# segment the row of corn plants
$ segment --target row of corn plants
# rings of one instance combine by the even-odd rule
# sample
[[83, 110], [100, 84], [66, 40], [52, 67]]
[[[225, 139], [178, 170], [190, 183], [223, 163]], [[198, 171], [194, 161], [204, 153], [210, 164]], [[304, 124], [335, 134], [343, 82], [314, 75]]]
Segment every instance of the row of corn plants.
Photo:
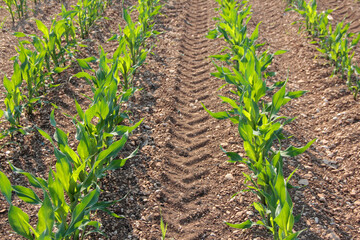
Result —
[[76, 39], [78, 35], [82, 38], [87, 37], [91, 26], [95, 23], [95, 21], [101, 18], [107, 5], [108, 1], [90, 0], [79, 0], [76, 6], [72, 6], [73, 10], [68, 10], [62, 4], [61, 13], [53, 19], [50, 28], [47, 28], [44, 23], [39, 20], [35, 20], [38, 29], [42, 36], [34, 34], [27, 34], [20, 32], [13, 33], [19, 40], [19, 45], [17, 48], [18, 55], [12, 58], [14, 61], [14, 73], [11, 79], [4, 77], [3, 83], [6, 90], [5, 111], [0, 110], [0, 119], [3, 115], [10, 124], [10, 128], [2, 132], [0, 138], [10, 135], [15, 131], [26, 133], [20, 123], [20, 118], [24, 108], [29, 116], [34, 110], [35, 105], [38, 105], [44, 95], [49, 88], [59, 86], [55, 82], [54, 75], [61, 73], [69, 67], [75, 59], [79, 47], [87, 47]]
[[[90, 27], [98, 20], [101, 19], [105, 9], [111, 1], [97, 0], [78, 0], [77, 4], [73, 6], [71, 12], [77, 16], [76, 21], [80, 29], [81, 37], [85, 38], [89, 32]], [[27, 16], [27, 12], [32, 9], [29, 9], [27, 0], [3, 0], [5, 6], [4, 8], [8, 11], [11, 16], [13, 24], [15, 22], [15, 18], [22, 19]], [[35, 0], [34, 1], [34, 5], [40, 3]]]
[[[129, 68], [137, 69], [145, 59], [141, 59], [144, 49], [138, 50], [136, 55], [125, 56], [131, 47], [129, 42], [119, 41], [119, 46], [113, 55], [112, 59], [107, 58], [107, 55], [100, 46], [100, 58], [77, 59], [83, 69], [91, 70], [87, 72], [83, 71], [74, 76], [79, 77], [84, 77], [91, 85], [93, 93], [90, 106], [84, 111], [75, 99], [75, 104], [78, 114], [72, 118], [77, 131], [75, 137], [78, 142], [76, 150], [72, 149], [68, 142], [68, 134], [56, 126], [55, 109], [50, 113], [50, 123], [56, 129], [53, 138], [43, 130], [38, 128], [39, 133], [53, 145], [56, 161], [55, 168], [50, 170], [47, 179], [38, 177], [10, 164], [11, 169], [16, 173], [23, 174], [28, 180], [31, 186], [38, 190], [16, 185], [12, 185], [6, 175], [0, 171], [0, 189], [10, 206], [8, 214], [9, 222], [14, 231], [27, 239], [83, 239], [88, 235], [95, 232], [105, 235], [101, 230], [100, 222], [91, 220], [92, 215], [96, 210], [104, 211], [115, 217], [123, 218], [107, 209], [122, 199], [107, 202], [99, 201], [101, 190], [100, 179], [104, 177], [108, 171], [114, 170], [122, 167], [128, 159], [136, 155], [137, 149], [128, 156], [119, 159], [118, 155], [126, 143], [130, 133], [139, 126], [142, 120], [131, 126], [124, 125], [124, 120], [128, 118], [127, 111], [123, 109], [123, 103], [127, 101], [135, 91], [135, 87], [124, 88], [124, 81], [133, 75], [133, 71], [121, 72], [124, 63]], [[26, 203], [40, 205], [37, 222], [35, 227], [30, 223], [28, 215], [18, 207], [12, 204], [13, 192]], [[153, 32], [153, 28], [155, 13], [148, 20], [149, 28], [143, 28], [141, 22], [130, 22], [134, 24], [124, 28], [133, 31], [139, 26], [147, 31], [138, 34], [148, 36], [141, 40], [145, 41]], [[151, 12], [159, 12], [161, 6], [158, 1], [139, 1], [139, 5], [147, 4], [137, 9], [146, 9]], [[99, 63], [96, 71], [89, 65], [90, 60]], [[125, 38], [125, 30], [120, 35], [119, 39]], [[140, 45], [150, 47], [149, 43], [141, 42]], [[132, 62], [131, 57], [142, 61]], [[43, 195], [42, 199], [38, 196], [39, 192]], [[125, 15], [130, 19], [130, 15]]]
[[317, 10], [317, 2], [314, 0], [308, 3], [304, 0], [296, 1], [296, 5], [292, 0], [290, 3], [293, 7], [286, 10], [292, 10], [300, 14], [305, 19], [300, 21], [302, 23], [299, 30], [303, 27], [311, 35], [314, 40], [312, 43], [316, 43], [319, 47], [317, 49], [334, 67], [332, 75], [340, 74], [343, 79], [346, 79], [346, 84], [349, 90], [353, 92], [354, 98], [356, 100], [360, 87], [360, 68], [355, 63], [353, 58], [355, 53], [354, 49], [360, 40], [360, 33], [356, 34], [349, 32], [350, 23], [345, 24], [344, 20], [332, 26], [330, 19], [332, 19], [331, 14], [333, 10], [327, 10], [319, 13]]
[[75, 30], [65, 18], [58, 21], [54, 19], [49, 30], [40, 20], [36, 20], [36, 24], [42, 36], [31, 34], [26, 34], [19, 32], [13, 34], [20, 39], [17, 48], [17, 55], [12, 58], [14, 62], [13, 67], [14, 73], [10, 79], [5, 75], [3, 80], [3, 84], [6, 90], [5, 111], [0, 110], [0, 118], [2, 114], [10, 124], [12, 126], [2, 134], [2, 137], [10, 135], [15, 131], [19, 131], [24, 133], [20, 122], [20, 118], [24, 110], [31, 116], [35, 107], [38, 104], [49, 89], [58, 86], [55, 81], [54, 77], [68, 68], [73, 60], [78, 47], [82, 45], [77, 42]]
[[227, 45], [222, 49], [221, 54], [211, 56], [217, 71], [211, 74], [225, 81], [230, 87], [233, 98], [220, 96], [222, 102], [230, 105], [231, 110], [220, 112], [212, 112], [203, 105], [206, 111], [213, 117], [217, 119], [228, 119], [238, 126], [238, 132], [242, 139], [246, 157], [242, 157], [237, 153], [223, 150], [230, 159], [229, 162], [240, 162], [246, 164], [252, 173], [248, 174], [244, 172], [246, 189], [242, 191], [255, 193], [259, 200], [252, 204], [259, 214], [260, 220], [256, 221], [247, 220], [239, 224], [225, 223], [229, 226], [240, 229], [246, 229], [256, 225], [264, 226], [272, 234], [274, 239], [296, 239], [303, 230], [294, 231], [294, 224], [299, 220], [300, 214], [294, 217], [293, 212], [294, 205], [288, 190], [295, 187], [290, 184], [291, 178], [296, 170], [286, 178], [283, 171], [284, 158], [297, 156], [307, 150], [315, 140], [310, 141], [306, 146], [299, 148], [293, 146], [283, 149], [281, 141], [288, 138], [282, 132], [284, 125], [294, 120], [279, 114], [280, 108], [290, 101], [303, 95], [305, 91], [286, 92], [286, 86], [287, 80], [268, 86], [267, 79], [275, 74], [267, 69], [275, 56], [287, 52], [280, 50], [271, 55], [268, 50], [261, 51], [262, 43], [257, 43], [259, 32], [259, 23], [251, 34], [246, 28], [251, 18], [251, 7], [247, 1], [225, 0], [218, 0], [220, 16], [217, 20], [216, 28], [208, 33], [207, 37], [211, 39], [223, 38]]
[[13, 24], [15, 22], [15, 18], [21, 19], [26, 16], [26, 14], [28, 10], [27, 1], [25, 0], [6, 0], [2, 1], [5, 3], [5, 9], [10, 13], [12, 20]]

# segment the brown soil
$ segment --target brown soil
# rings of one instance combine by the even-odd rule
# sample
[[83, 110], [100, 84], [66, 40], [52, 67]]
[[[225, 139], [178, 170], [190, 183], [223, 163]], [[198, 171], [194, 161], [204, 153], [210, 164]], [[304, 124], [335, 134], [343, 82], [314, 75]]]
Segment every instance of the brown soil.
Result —
[[[135, 121], [145, 117], [144, 124], [134, 133], [125, 152], [129, 152], [136, 146], [141, 145], [141, 152], [127, 163], [123, 169], [109, 174], [103, 182], [103, 200], [120, 199], [128, 193], [127, 198], [112, 208], [116, 213], [125, 215], [126, 219], [119, 220], [100, 213], [94, 217], [101, 220], [110, 239], [160, 239], [160, 212], [168, 226], [168, 239], [272, 239], [262, 227], [244, 231], [228, 228], [223, 221], [240, 222], [250, 218], [254, 220], [259, 218], [251, 205], [255, 197], [249, 193], [230, 198], [235, 193], [244, 189], [242, 171], [248, 171], [243, 165], [227, 163], [219, 145], [230, 151], [235, 151], [243, 154], [242, 145], [236, 127], [226, 121], [215, 121], [202, 109], [201, 102], [214, 111], [225, 110], [217, 95], [228, 95], [226, 88], [217, 91], [223, 82], [208, 75], [214, 68], [208, 56], [219, 52], [224, 44], [222, 40], [209, 40], [205, 38], [207, 31], [214, 27], [215, 8], [217, 4], [212, 0], [168, 0], [163, 9], [164, 15], [158, 18], [157, 29], [164, 32], [158, 36], [155, 50], [137, 76], [139, 85], [143, 90], [137, 93], [129, 105]], [[354, 101], [343, 80], [336, 77], [330, 78], [332, 68], [321, 58], [314, 58], [318, 53], [305, 34], [297, 34], [298, 27], [290, 24], [300, 18], [293, 12], [284, 12], [286, 6], [283, 0], [252, 0], [253, 17], [249, 24], [250, 31], [261, 21], [260, 38], [272, 52], [281, 49], [290, 50], [285, 54], [277, 57], [271, 67], [278, 75], [271, 81], [289, 78], [288, 90], [308, 90], [307, 95], [287, 105], [283, 110], [284, 115], [298, 118], [286, 127], [287, 134], [295, 136], [285, 143], [300, 146], [314, 138], [319, 138], [312, 148], [301, 156], [294, 159], [287, 159], [285, 165], [286, 176], [298, 166], [299, 168], [292, 181], [296, 186], [301, 178], [309, 180], [308, 186], [292, 192], [296, 214], [304, 210], [300, 222], [296, 226], [297, 230], [308, 228], [299, 239], [360, 239], [360, 177], [360, 144], [360, 122], [359, 101]], [[15, 137], [16, 143], [5, 144], [0, 153], [0, 167], [11, 179], [14, 184], [24, 184], [25, 179], [11, 173], [6, 163], [9, 159], [15, 165], [44, 176], [55, 163], [51, 146], [37, 134]], [[49, 100], [60, 106], [63, 112], [75, 114], [73, 102], [75, 96], [85, 109], [89, 103], [80, 94], [89, 94], [89, 89], [85, 82], [78, 80], [67, 81], [64, 75], [63, 84], [48, 95]], [[103, 42], [117, 30], [120, 20], [118, 3], [113, 5], [106, 14], [112, 20], [101, 23], [94, 29], [89, 42], [90, 47], [81, 53], [84, 57], [97, 54], [97, 44], [105, 45], [105, 51], [112, 52], [115, 44]], [[356, 24], [360, 12], [359, 4], [352, 1], [319, 1], [319, 8], [324, 9], [340, 6], [333, 14], [335, 21], [341, 20], [346, 14], [354, 23], [353, 31], [358, 31]], [[12, 67], [9, 58], [15, 54], [16, 39], [10, 34], [19, 29], [6, 27], [7, 31], [0, 33], [2, 51], [0, 56], [1, 70], [10, 76]], [[0, 239], [19, 239], [11, 230], [7, 221], [7, 204], [1, 195], [0, 200]], [[46, 105], [28, 124], [36, 124], [48, 132], [53, 132], [48, 120], [51, 107]], [[59, 112], [55, 115], [59, 125], [73, 137], [75, 131], [69, 119]], [[45, 15], [55, 12], [53, 5], [43, 5]], [[36, 220], [35, 209], [27, 208], [32, 220]], [[33, 26], [27, 30], [33, 33], [35, 25], [30, 21], [23, 26]], [[79, 69], [72, 69], [68, 77]], [[4, 26], [12, 26], [8, 21]], [[98, 235], [91, 239], [100, 239]]]

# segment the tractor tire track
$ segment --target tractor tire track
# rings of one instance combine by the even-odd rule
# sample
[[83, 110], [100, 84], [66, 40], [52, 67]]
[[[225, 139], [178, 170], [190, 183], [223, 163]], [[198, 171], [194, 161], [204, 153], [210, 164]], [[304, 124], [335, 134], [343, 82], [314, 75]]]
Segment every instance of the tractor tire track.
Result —
[[[237, 132], [232, 130], [229, 122], [220, 122], [210, 117], [201, 105], [202, 103], [213, 111], [225, 110], [216, 93], [223, 83], [221, 80], [211, 77], [210, 73], [216, 70], [209, 56], [220, 52], [224, 42], [206, 39], [207, 32], [215, 26], [213, 19], [217, 14], [214, 9], [218, 6], [214, 0], [182, 0], [169, 2], [164, 14], [168, 16], [167, 21], [168, 32], [163, 36], [165, 44], [161, 46], [164, 50], [163, 54], [168, 56], [167, 77], [155, 94], [158, 99], [154, 116], [155, 120], [153, 136], [156, 146], [151, 157], [155, 161], [149, 165], [155, 171], [150, 171], [155, 182], [155, 188], [149, 187], [148, 205], [144, 211], [138, 229], [140, 239], [158, 239], [161, 235], [159, 231], [160, 213], [168, 227], [167, 238], [179, 240], [219, 239], [234, 236], [231, 229], [224, 224], [224, 220], [228, 220], [238, 212], [244, 213], [239, 221], [246, 216], [246, 206], [250, 206], [247, 200], [242, 202], [243, 208], [234, 201], [230, 202], [231, 197], [239, 188], [238, 183], [242, 177], [240, 172], [232, 172], [236, 178], [233, 184], [226, 183], [225, 176], [232, 171], [232, 166], [226, 162], [227, 158], [219, 148], [220, 142], [226, 149], [228, 141], [233, 141], [236, 147], [240, 148]], [[238, 236], [251, 236], [251, 230], [245, 234], [239, 232]], [[226, 150], [240, 150], [232, 148]], [[143, 231], [139, 229], [152, 229]]]
[[[201, 239], [206, 237], [207, 233], [206, 226], [197, 223], [210, 212], [211, 204], [204, 204], [211, 194], [211, 181], [206, 184], [202, 181], [210, 172], [209, 166], [206, 162], [211, 161], [209, 145], [210, 140], [206, 137], [210, 117], [204, 110], [194, 111], [195, 104], [210, 98], [209, 92], [214, 92], [216, 88], [209, 89], [209, 75], [212, 65], [206, 57], [211, 54], [209, 42], [205, 37], [210, 27], [210, 12], [214, 10], [209, 7], [209, 0], [195, 1], [184, 1], [184, 6], [182, 34], [180, 42], [180, 61], [177, 66], [178, 82], [175, 88], [176, 94], [173, 98], [178, 106], [178, 112], [172, 113], [174, 123], [178, 125], [170, 131], [171, 135], [167, 145], [168, 156], [166, 156], [167, 160], [164, 164], [162, 174], [163, 181], [161, 183], [163, 187], [161, 193], [164, 205], [162, 209], [164, 219], [169, 225], [169, 236], [178, 239]], [[175, 192], [173, 186], [177, 186]]]
[[343, 20], [347, 23], [351, 23], [349, 30], [351, 32], [356, 33], [360, 32], [360, 3], [355, 1], [347, 0], [321, 0], [317, 2], [320, 9], [321, 10], [331, 9], [335, 11], [330, 15], [333, 17], [335, 23], [339, 22]]

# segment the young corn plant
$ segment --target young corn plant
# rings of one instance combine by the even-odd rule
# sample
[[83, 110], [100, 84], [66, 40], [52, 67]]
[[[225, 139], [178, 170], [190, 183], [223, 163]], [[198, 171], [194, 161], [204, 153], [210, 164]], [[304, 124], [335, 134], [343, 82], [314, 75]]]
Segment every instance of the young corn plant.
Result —
[[[38, 30], [42, 32], [43, 36], [39, 36], [34, 34], [28, 35], [20, 32], [16, 32], [15, 35], [19, 38], [27, 37], [32, 39], [31, 43], [36, 50], [39, 54], [44, 55], [45, 65], [47, 73], [43, 75], [50, 75], [50, 73], [60, 73], [69, 67], [65, 65], [70, 60], [74, 54], [76, 45], [75, 34], [75, 28], [69, 28], [65, 19], [58, 20], [54, 19], [49, 30], [41, 21], [36, 19]], [[29, 44], [28, 40], [22, 40], [21, 43], [25, 44]], [[63, 44], [63, 38], [65, 38], [67, 44]]]
[[25, 92], [24, 96], [25, 102], [26, 100], [25, 106], [29, 115], [31, 115], [34, 108], [35, 103], [39, 101], [40, 97], [40, 91], [45, 89], [45, 74], [43, 74], [45, 54], [45, 52], [39, 53], [35, 50], [35, 51], [25, 48], [22, 42], [20, 42], [17, 50], [19, 55], [15, 57], [15, 61], [19, 62], [21, 77], [24, 81], [26, 85], [25, 87], [27, 91]]
[[77, 17], [76, 21], [80, 29], [80, 35], [82, 39], [84, 39], [88, 36], [90, 29], [96, 21], [97, 21], [102, 18], [103, 18], [102, 15], [107, 6], [108, 2], [109, 1], [95, 0], [78, 0], [77, 5], [73, 6], [72, 6]]
[[[57, 161], [56, 171], [50, 170], [48, 180], [37, 177], [10, 164], [12, 170], [25, 176], [28, 180], [31, 186], [41, 191], [43, 195], [42, 199], [30, 188], [19, 185], [12, 185], [4, 173], [0, 171], [0, 189], [5, 198], [10, 206], [8, 213], [9, 224], [15, 232], [26, 239], [33, 240], [53, 239], [56, 240], [78, 240], [82, 239], [91, 232], [100, 232], [100, 223], [96, 221], [91, 221], [91, 213], [96, 211], [105, 209], [109, 204], [105, 202], [98, 202], [100, 191], [99, 187], [90, 191], [86, 194], [77, 197], [77, 200], [69, 203], [64, 192], [64, 188], [68, 186], [70, 182], [76, 184], [76, 174], [71, 174], [71, 167], [62, 160]], [[37, 205], [41, 206], [37, 215], [38, 217], [36, 226], [31, 225], [29, 219], [29, 215], [12, 203], [12, 193], [16, 194], [21, 200], [28, 204]]]
[[[307, 3], [307, 2], [303, 0], [302, 3], [302, 7], [300, 8], [287, 9], [287, 11], [289, 10], [293, 10], [303, 16], [304, 20], [299, 22], [302, 22], [302, 25], [300, 25], [299, 31], [301, 31], [302, 27], [305, 26], [305, 30], [312, 36], [314, 37], [318, 37], [323, 35], [326, 34], [326, 30], [328, 25], [328, 19], [330, 14], [334, 10], [327, 10], [323, 12], [319, 13], [317, 11], [317, 4], [316, 0], [312, 0], [311, 2]], [[293, 24], [297, 23], [297, 21], [293, 23]]]
[[355, 53], [353, 50], [360, 40], [360, 34], [356, 35], [348, 32], [350, 25], [350, 23], [345, 24], [344, 21], [337, 23], [333, 30], [332, 24], [329, 23], [330, 14], [333, 10], [327, 10], [321, 13], [317, 13], [317, 5], [316, 0], [313, 0], [310, 4], [305, 1], [302, 2], [302, 8], [298, 8], [292, 9], [304, 17], [304, 24], [308, 33], [312, 35], [313, 38], [317, 38], [318, 40], [311, 42], [319, 44], [318, 51], [322, 53], [324, 57], [330, 61], [334, 68], [332, 76], [341, 72], [341, 77], [345, 79], [349, 90], [353, 91], [354, 99], [356, 99], [358, 91], [356, 67], [354, 66], [353, 59]]
[[[94, 144], [94, 148], [101, 148], [109, 146], [112, 142], [114, 137], [121, 137], [124, 133], [133, 131], [141, 122], [136, 123], [133, 127], [128, 127], [121, 125], [125, 119], [129, 119], [127, 113], [121, 111], [122, 105], [125, 102], [131, 97], [136, 90], [135, 88], [130, 88], [125, 91], [118, 91], [118, 87], [120, 84], [120, 79], [118, 75], [119, 67], [118, 68], [119, 60], [115, 57], [112, 61], [106, 57], [104, 50], [100, 46], [100, 52], [99, 67], [96, 71], [90, 67], [84, 59], [78, 59], [81, 66], [90, 70], [95, 73], [95, 76], [89, 74], [85, 72], [81, 72], [75, 75], [75, 77], [83, 78], [92, 86], [92, 90], [94, 94], [91, 105], [88, 110], [84, 113], [80, 106], [76, 103], [78, 114], [80, 121], [79, 121], [74, 118], [74, 123], [82, 128], [78, 128], [78, 135], [85, 134], [89, 135], [93, 140]], [[91, 121], [96, 117], [96, 121]], [[107, 64], [110, 62], [110, 66]]]
[[6, 107], [5, 111], [0, 110], [0, 115], [4, 116], [6, 120], [10, 123], [10, 128], [1, 134], [3, 138], [8, 135], [13, 136], [12, 133], [18, 131], [25, 134], [25, 132], [20, 124], [20, 118], [22, 114], [24, 107], [23, 101], [25, 97], [21, 91], [21, 87], [23, 80], [21, 76], [21, 72], [20, 67], [17, 61], [14, 61], [14, 72], [11, 78], [12, 79], [8, 79], [6, 75], [4, 76], [3, 83], [4, 87], [6, 91], [6, 97], [4, 103]]
[[138, 3], [137, 9], [139, 14], [138, 19], [139, 22], [142, 27], [142, 31], [145, 35], [146, 39], [152, 37], [150, 36], [155, 35], [159, 34], [158, 32], [153, 30], [155, 24], [154, 20], [155, 16], [159, 14], [162, 7], [159, 0], [139, 0]]
[[13, 10], [13, 6], [15, 5], [15, 1], [13, 0], [4, 0], [4, 1], [6, 5], [6, 10], [10, 13], [12, 20], [13, 24], [15, 21], [15, 19], [14, 14], [15, 14]]
[[[61, 26], [63, 26], [65, 30], [63, 34], [65, 38], [66, 45], [66, 49], [69, 49], [76, 48], [76, 46], [86, 46], [78, 44], [76, 36], [76, 28], [74, 24], [75, 20], [74, 19], [76, 15], [76, 11], [72, 10], [67, 11], [64, 5], [62, 5], [62, 10], [60, 14], [59, 15], [61, 18], [61, 20], [57, 21], [57, 24], [64, 24]], [[71, 57], [73, 56], [69, 54]]]
[[[289, 181], [293, 173], [286, 180], [283, 175], [283, 157], [293, 157], [304, 152], [316, 140], [312, 141], [302, 148], [289, 147], [283, 151], [281, 145], [281, 140], [286, 139], [282, 132], [283, 126], [294, 119], [278, 116], [280, 108], [292, 99], [302, 96], [306, 91], [286, 92], [286, 82], [280, 82], [271, 87], [266, 86], [266, 78], [272, 75], [266, 70], [275, 55], [281, 54], [286, 51], [279, 51], [274, 54], [269, 54], [267, 50], [258, 56], [256, 55], [258, 47], [256, 40], [258, 36], [258, 27], [249, 37], [245, 26], [247, 22], [243, 23], [238, 27], [243, 17], [235, 17], [234, 14], [243, 15], [238, 9], [248, 9], [245, 1], [235, 7], [233, 0], [223, 0], [220, 4], [222, 13], [217, 29], [210, 31], [208, 37], [213, 38], [220, 36], [230, 45], [223, 50], [229, 52], [224, 55], [216, 55], [212, 58], [218, 60], [229, 66], [219, 66], [215, 64], [217, 72], [211, 74], [224, 80], [237, 89], [230, 92], [236, 95], [236, 99], [220, 96], [223, 102], [229, 104], [233, 110], [214, 113], [204, 107], [211, 116], [217, 119], [230, 119], [233, 123], [238, 125], [238, 130], [243, 141], [247, 158], [243, 158], [235, 152], [225, 152], [232, 162], [243, 162], [254, 173], [250, 176], [244, 173], [246, 190], [255, 193], [259, 198], [260, 202], [254, 202], [253, 206], [259, 213], [261, 220], [254, 222], [248, 220], [239, 224], [226, 223], [230, 226], [242, 229], [249, 228], [255, 225], [261, 225], [267, 228], [272, 234], [275, 240], [282, 239], [295, 239], [302, 231], [294, 232], [293, 227], [298, 217], [293, 216], [293, 204], [288, 189], [292, 187]], [[271, 90], [281, 87], [272, 97], [272, 101], [268, 102], [264, 99]], [[233, 14], [232, 9], [237, 9]], [[252, 16], [246, 16], [247, 20]]]

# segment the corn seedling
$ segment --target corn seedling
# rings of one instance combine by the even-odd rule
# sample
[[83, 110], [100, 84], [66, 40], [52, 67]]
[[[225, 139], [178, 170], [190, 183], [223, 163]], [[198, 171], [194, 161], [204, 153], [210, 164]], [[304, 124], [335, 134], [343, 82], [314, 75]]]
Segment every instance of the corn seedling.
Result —
[[65, 30], [63, 35], [65, 36], [66, 46], [71, 46], [69, 47], [75, 48], [78, 43], [77, 44], [76, 33], [76, 28], [74, 25], [74, 19], [76, 15], [76, 11], [73, 10], [67, 11], [64, 5], [62, 5], [62, 12], [58, 15], [62, 17], [61, 18], [62, 23]]
[[139, 0], [138, 3], [137, 9], [139, 13], [138, 20], [140, 24], [142, 27], [142, 31], [145, 35], [146, 39], [150, 37], [154, 34], [159, 34], [158, 32], [153, 30], [154, 25], [155, 25], [154, 21], [154, 17], [158, 15], [159, 14], [162, 7], [159, 0]]
[[[299, 31], [301, 30], [304, 25], [307, 32], [314, 37], [318, 37], [323, 35], [326, 34], [326, 29], [328, 25], [329, 16], [332, 11], [333, 10], [329, 10], [319, 13], [317, 11], [317, 4], [316, 0], [312, 0], [311, 2], [307, 3], [306, 1], [302, 0], [302, 4], [301, 8], [294, 8], [293, 10], [298, 13], [303, 16], [304, 20], [299, 22], [301, 22], [304, 24], [300, 25]], [[292, 10], [293, 9], [286, 9], [288, 10]], [[297, 23], [298, 22], [294, 22], [293, 24]]]
[[[70, 60], [74, 54], [76, 45], [77, 47], [75, 36], [75, 28], [72, 26], [68, 27], [68, 22], [65, 18], [58, 21], [54, 19], [49, 30], [40, 20], [35, 20], [38, 28], [38, 30], [42, 32], [43, 36], [40, 37], [34, 34], [28, 35], [18, 32], [14, 33], [18, 38], [27, 37], [32, 39], [31, 43], [39, 54], [44, 55], [45, 66], [49, 76], [51, 72], [52, 73], [60, 73], [66, 69], [67, 69], [66, 62]], [[26, 39], [19, 42], [23, 43], [21, 44], [29, 43]], [[65, 44], [63, 44], [63, 38], [65, 38]]]
[[345, 24], [344, 21], [338, 23], [334, 28], [329, 22], [330, 14], [333, 10], [328, 10], [319, 14], [317, 12], [317, 7], [316, 0], [314, 0], [310, 3], [302, 2], [302, 9], [293, 9], [305, 18], [304, 22], [307, 32], [313, 36], [319, 39], [311, 43], [318, 43], [320, 47], [316, 48], [329, 60], [334, 67], [332, 75], [333, 76], [338, 73], [341, 73], [342, 78], [345, 79], [349, 90], [353, 91], [355, 100], [358, 92], [356, 68], [353, 63], [353, 58], [355, 53], [353, 50], [360, 40], [360, 34], [356, 35], [348, 32], [350, 27], [350, 23]]
[[27, 4], [26, 0], [13, 0], [14, 4], [16, 8], [17, 16], [18, 14], [18, 19], [20, 19], [24, 17], [26, 13], [27, 9]]
[[10, 13], [12, 20], [13, 24], [15, 22], [14, 13], [13, 9], [12, 8], [15, 4], [14, 0], [4, 0], [5, 3], [7, 8], [5, 9]]
[[161, 235], [161, 240], [166, 240], [166, 236], [167, 228], [168, 225], [164, 223], [163, 218], [160, 210], [160, 226], [162, 237]]
[[45, 66], [43, 66], [46, 52], [39, 53], [35, 50], [34, 52], [29, 49], [25, 48], [22, 42], [20, 42], [17, 50], [19, 55], [14, 58], [19, 62], [21, 77], [26, 83], [26, 94], [24, 94], [24, 99], [26, 100], [26, 104], [25, 104], [28, 114], [32, 114], [33, 109], [35, 104], [40, 98], [40, 91], [45, 89], [45, 75], [43, 71]]
[[82, 39], [85, 39], [89, 33], [90, 29], [95, 22], [102, 18], [103, 18], [102, 15], [107, 6], [108, 2], [107, 1], [97, 0], [78, 0], [77, 5], [73, 6], [72, 6], [77, 17], [76, 22], [77, 22], [80, 29], [80, 35]]
[[[98, 202], [100, 191], [98, 188], [84, 195], [76, 197], [79, 198], [71, 204], [67, 202], [64, 193], [64, 180], [73, 180], [74, 175], [67, 175], [71, 169], [58, 160], [57, 165], [57, 172], [50, 170], [48, 179], [39, 178], [10, 164], [11, 167], [14, 172], [22, 174], [27, 177], [31, 186], [42, 191], [43, 195], [42, 199], [30, 188], [19, 185], [12, 185], [7, 177], [0, 170], [0, 190], [9, 204], [8, 219], [13, 230], [18, 234], [27, 239], [34, 240], [46, 239], [63, 240], [68, 240], [72, 239], [77, 240], [82, 239], [88, 234], [86, 230], [89, 226], [95, 232], [100, 232], [99, 228], [101, 226], [99, 222], [90, 220], [90, 213], [103, 208], [108, 204]], [[12, 204], [12, 193], [14, 193], [22, 200], [26, 203], [34, 205], [41, 205], [37, 215], [38, 219], [36, 226], [31, 226], [28, 214], [16, 206]]]
[[20, 124], [20, 118], [22, 114], [24, 106], [23, 101], [25, 97], [22, 93], [20, 88], [22, 83], [22, 79], [21, 75], [20, 66], [16, 60], [14, 63], [14, 72], [10, 80], [5, 74], [3, 81], [3, 84], [6, 90], [6, 97], [4, 102], [6, 107], [6, 111], [0, 111], [1, 113], [11, 125], [9, 129], [2, 134], [3, 137], [9, 134], [12, 136], [12, 132], [19, 131], [25, 134]]
[[[292, 187], [289, 181], [293, 173], [286, 179], [283, 175], [283, 157], [294, 157], [304, 152], [316, 140], [312, 141], [302, 148], [289, 147], [283, 151], [281, 147], [281, 140], [286, 139], [282, 132], [283, 126], [294, 120], [278, 115], [280, 108], [292, 99], [302, 96], [306, 91], [286, 92], [286, 82], [280, 82], [271, 87], [267, 87], [265, 79], [273, 75], [266, 70], [275, 55], [281, 54], [287, 51], [279, 51], [274, 54], [269, 54], [267, 50], [257, 57], [257, 50], [260, 45], [255, 43], [258, 36], [258, 26], [249, 37], [246, 28], [247, 21], [243, 21], [250, 18], [251, 12], [246, 1], [239, 4], [231, 0], [219, 1], [222, 14], [216, 29], [209, 32], [208, 38], [223, 37], [230, 46], [223, 49], [228, 54], [211, 56], [215, 59], [224, 62], [230, 67], [215, 64], [217, 72], [212, 73], [213, 76], [224, 79], [226, 83], [234, 86], [236, 90], [230, 91], [236, 96], [236, 100], [226, 97], [220, 96], [223, 102], [229, 104], [233, 110], [214, 113], [204, 107], [207, 112], [216, 119], [230, 119], [233, 123], [238, 125], [238, 130], [243, 142], [247, 158], [243, 158], [235, 152], [225, 152], [232, 162], [243, 162], [254, 173], [250, 176], [244, 173], [246, 190], [255, 193], [261, 201], [253, 203], [254, 208], [258, 211], [261, 219], [255, 222], [248, 220], [239, 224], [226, 223], [230, 226], [241, 229], [249, 228], [255, 225], [265, 226], [272, 234], [275, 240], [282, 239], [295, 239], [302, 231], [294, 232], [293, 227], [298, 217], [293, 216], [293, 204], [288, 189]], [[264, 97], [275, 88], [280, 88], [272, 97], [272, 102], [265, 102]], [[238, 17], [234, 16], [236, 14], [243, 15]], [[238, 11], [242, 8], [246, 11]]]

